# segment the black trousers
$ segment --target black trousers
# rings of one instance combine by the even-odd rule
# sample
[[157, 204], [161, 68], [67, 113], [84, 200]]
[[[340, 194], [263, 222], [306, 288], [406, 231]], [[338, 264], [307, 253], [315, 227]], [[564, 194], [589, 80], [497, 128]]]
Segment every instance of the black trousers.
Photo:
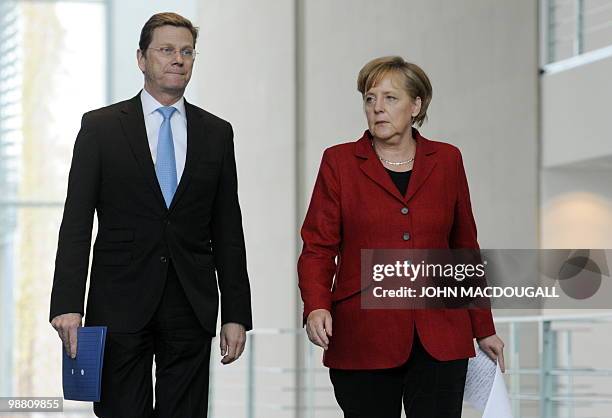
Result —
[[390, 369], [370, 370], [350, 370], [330, 369], [330, 376], [336, 399], [344, 413], [344, 418], [400, 418], [403, 401], [407, 418], [461, 418], [463, 396], [468, 360], [464, 359], [448, 361], [439, 361], [430, 356], [423, 347], [415, 330], [413, 350], [407, 362], [402, 366]]
[[[168, 418], [198, 418], [207, 416], [208, 403], [209, 367], [211, 342], [212, 336], [202, 328], [187, 299], [173, 267], [170, 262], [164, 293], [153, 317], [144, 329], [134, 333], [120, 333], [108, 332], [105, 347], [100, 403], [94, 403], [94, 412], [98, 417], [111, 418], [147, 418], [151, 417]], [[154, 356], [156, 365], [155, 374], [155, 406], [153, 402], [152, 364]]]

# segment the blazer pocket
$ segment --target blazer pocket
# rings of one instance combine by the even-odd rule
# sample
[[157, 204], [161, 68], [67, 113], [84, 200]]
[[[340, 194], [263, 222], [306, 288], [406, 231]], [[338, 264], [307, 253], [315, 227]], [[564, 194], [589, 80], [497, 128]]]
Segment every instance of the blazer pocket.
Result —
[[112, 229], [107, 231], [106, 236], [106, 241], [111, 242], [130, 242], [134, 241], [134, 237], [135, 235], [133, 230], [129, 229]]
[[127, 265], [131, 263], [132, 257], [132, 253], [128, 251], [102, 250], [99, 250], [94, 253], [94, 264], [99, 264], [103, 265], [114, 266]]
[[221, 166], [220, 162], [216, 161], [202, 161], [197, 164], [195, 169], [193, 172], [193, 176], [198, 179], [208, 180], [216, 178], [220, 172]]
[[357, 296], [361, 295], [361, 293], [366, 289], [362, 289], [360, 288], [358, 289], [354, 289], [350, 291], [346, 292], [338, 292], [336, 291], [332, 293], [332, 306], [350, 299]]
[[207, 167], [216, 166], [220, 166], [222, 161], [219, 159], [206, 159], [206, 157], [202, 158], [197, 164], [197, 166]]
[[214, 256], [211, 254], [207, 254], [195, 253], [194, 256], [196, 262], [200, 267], [207, 268], [214, 268]]

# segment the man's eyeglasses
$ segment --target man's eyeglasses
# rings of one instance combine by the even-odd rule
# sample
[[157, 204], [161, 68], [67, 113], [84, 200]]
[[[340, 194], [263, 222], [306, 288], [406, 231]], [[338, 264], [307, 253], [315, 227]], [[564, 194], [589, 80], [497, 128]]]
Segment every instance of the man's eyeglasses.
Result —
[[178, 51], [184, 59], [194, 59], [197, 53], [194, 49], [189, 48], [185, 48], [180, 50], [178, 50], [172, 47], [162, 47], [158, 48], [146, 48], [161, 52], [161, 54], [167, 57], [171, 57], [175, 55]]

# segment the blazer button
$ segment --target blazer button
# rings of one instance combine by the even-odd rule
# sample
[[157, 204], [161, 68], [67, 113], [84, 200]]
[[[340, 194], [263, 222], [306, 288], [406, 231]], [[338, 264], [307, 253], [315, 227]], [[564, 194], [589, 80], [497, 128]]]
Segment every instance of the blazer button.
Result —
[[403, 207], [401, 210], [401, 213], [404, 215], [408, 214], [409, 210], [407, 207]]
[[404, 241], [408, 241], [410, 238], [410, 234], [407, 232], [406, 231], [403, 235], [403, 239]]
[[163, 263], [167, 263], [167, 257], [163, 256], [160, 257], [160, 262]]

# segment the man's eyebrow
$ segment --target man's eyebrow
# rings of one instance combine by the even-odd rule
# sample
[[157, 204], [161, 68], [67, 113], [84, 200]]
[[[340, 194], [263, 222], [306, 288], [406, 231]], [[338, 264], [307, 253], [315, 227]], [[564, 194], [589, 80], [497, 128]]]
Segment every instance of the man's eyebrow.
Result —
[[[164, 43], [160, 43], [159, 47], [171, 47], [175, 48], [177, 47], [173, 44], [168, 42]], [[181, 46], [180, 49], [190, 48], [192, 49], [194, 48], [193, 45], [189, 44], [183, 46]]]

